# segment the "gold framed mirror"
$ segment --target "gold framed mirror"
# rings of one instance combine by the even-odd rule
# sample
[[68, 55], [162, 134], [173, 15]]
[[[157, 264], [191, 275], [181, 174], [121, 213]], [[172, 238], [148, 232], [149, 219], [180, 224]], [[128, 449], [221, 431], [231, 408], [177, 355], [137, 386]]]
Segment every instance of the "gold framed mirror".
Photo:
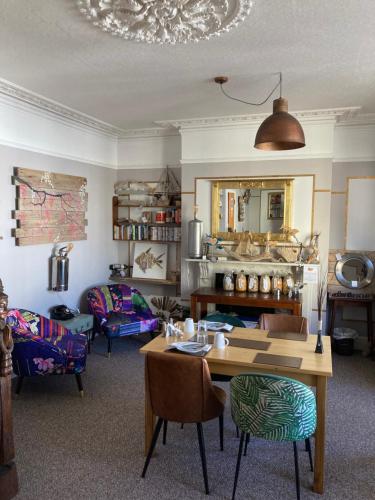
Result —
[[272, 240], [278, 241], [287, 239], [286, 233], [281, 228], [291, 228], [292, 224], [293, 178], [277, 179], [245, 179], [225, 179], [212, 181], [211, 192], [212, 196], [211, 229], [213, 235], [227, 240], [237, 239], [239, 234], [251, 233], [255, 240], [265, 239], [267, 232]]

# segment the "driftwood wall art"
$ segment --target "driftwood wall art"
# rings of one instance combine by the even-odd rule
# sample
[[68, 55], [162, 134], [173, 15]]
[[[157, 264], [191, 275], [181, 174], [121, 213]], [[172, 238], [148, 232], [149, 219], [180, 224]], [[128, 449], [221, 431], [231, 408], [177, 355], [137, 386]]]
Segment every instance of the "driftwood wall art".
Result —
[[16, 209], [12, 215], [17, 221], [17, 226], [13, 231], [17, 246], [47, 243], [55, 243], [67, 241], [88, 239], [84, 229], [87, 223], [85, 216], [87, 208], [88, 195], [86, 191], [87, 182], [86, 178], [75, 176], [15, 167], [13, 181], [16, 186]]

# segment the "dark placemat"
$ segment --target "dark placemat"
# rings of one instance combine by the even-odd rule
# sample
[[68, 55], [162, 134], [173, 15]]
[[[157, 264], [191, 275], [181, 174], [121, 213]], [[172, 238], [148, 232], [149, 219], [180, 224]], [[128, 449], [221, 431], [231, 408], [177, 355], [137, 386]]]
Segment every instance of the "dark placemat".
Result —
[[302, 362], [302, 358], [298, 357], [285, 356], [262, 353], [258, 353], [255, 357], [253, 362], [256, 363], [271, 365], [275, 365], [280, 366], [294, 368], [300, 368]]
[[[271, 344], [270, 342], [247, 339], [235, 338], [229, 337], [229, 346], [250, 349], [266, 351], [268, 350]], [[214, 336], [210, 332], [208, 335], [208, 343], [213, 344], [214, 342]], [[196, 334], [188, 340], [196, 341]]]
[[298, 341], [307, 341], [307, 334], [291, 332], [269, 332], [267, 336], [269, 338], [273, 338], [289, 340]]
[[201, 353], [199, 354], [195, 354], [184, 352], [181, 351], [175, 348], [167, 348], [163, 351], [169, 353], [180, 354], [195, 357], [203, 357], [211, 351]]

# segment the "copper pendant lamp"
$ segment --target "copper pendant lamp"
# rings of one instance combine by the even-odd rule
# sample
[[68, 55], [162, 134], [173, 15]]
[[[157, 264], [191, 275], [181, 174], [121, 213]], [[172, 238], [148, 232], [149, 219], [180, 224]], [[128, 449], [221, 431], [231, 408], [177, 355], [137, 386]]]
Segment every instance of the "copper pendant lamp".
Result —
[[268, 101], [278, 87], [280, 90], [280, 98], [273, 100], [273, 113], [263, 121], [258, 130], [256, 135], [254, 147], [266, 151], [289, 150], [301, 148], [305, 146], [305, 136], [301, 125], [295, 117], [288, 113], [288, 101], [281, 96], [282, 84], [282, 74], [280, 73], [278, 83], [264, 101], [257, 103], [253, 103], [232, 97], [225, 92], [222, 85], [228, 81], [228, 77], [215, 77], [214, 81], [219, 84], [224, 95], [229, 98], [247, 104], [255, 106], [259, 106]]

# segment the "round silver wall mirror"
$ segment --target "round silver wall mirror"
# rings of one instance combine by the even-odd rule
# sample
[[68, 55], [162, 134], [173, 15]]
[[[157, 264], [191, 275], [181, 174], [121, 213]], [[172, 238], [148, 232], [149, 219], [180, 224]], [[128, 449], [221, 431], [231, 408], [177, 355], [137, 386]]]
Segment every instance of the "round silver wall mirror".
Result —
[[372, 282], [374, 274], [374, 266], [371, 260], [367, 256], [359, 254], [345, 254], [336, 262], [335, 275], [338, 281], [345, 287], [353, 289], [366, 287]]

